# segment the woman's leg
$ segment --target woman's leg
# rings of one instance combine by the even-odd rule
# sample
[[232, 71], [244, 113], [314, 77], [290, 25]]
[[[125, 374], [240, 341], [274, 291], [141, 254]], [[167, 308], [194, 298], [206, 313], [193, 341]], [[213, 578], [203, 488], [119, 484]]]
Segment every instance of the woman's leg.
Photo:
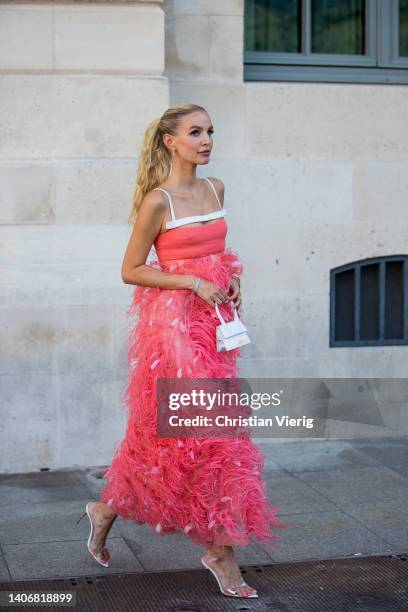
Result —
[[89, 512], [91, 516], [94, 526], [93, 538], [90, 544], [90, 548], [94, 554], [98, 554], [105, 543], [107, 537], [110, 529], [112, 527], [113, 523], [117, 517], [117, 515], [108, 505], [101, 501], [90, 502]]
[[215, 570], [224, 589], [227, 589], [231, 587], [238, 591], [238, 594], [242, 596], [253, 594], [257, 590], [249, 586], [238, 587], [236, 586], [244, 581], [235, 557], [235, 553], [232, 546], [226, 546], [212, 545], [206, 552], [203, 558], [207, 565]]

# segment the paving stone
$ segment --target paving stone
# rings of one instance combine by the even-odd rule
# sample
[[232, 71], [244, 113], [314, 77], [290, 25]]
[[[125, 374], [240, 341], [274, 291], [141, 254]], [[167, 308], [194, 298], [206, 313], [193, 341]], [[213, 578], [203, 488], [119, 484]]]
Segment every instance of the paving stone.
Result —
[[391, 552], [391, 546], [380, 537], [356, 520], [340, 511], [329, 511], [331, 512], [296, 514], [286, 514], [281, 517], [283, 522], [291, 526], [285, 530], [282, 540], [274, 545], [274, 550], [269, 553], [273, 560], [279, 561], [291, 559], [322, 559], [335, 557], [350, 556], [357, 554], [382, 554]]
[[358, 451], [375, 460], [380, 464], [396, 471], [401, 475], [408, 478], [408, 438], [383, 438], [380, 443], [374, 440], [358, 440], [352, 444]]
[[338, 507], [347, 510], [349, 503], [359, 503], [371, 501], [398, 500], [402, 503], [406, 503], [408, 496], [408, 481], [388, 467], [365, 467], [363, 468], [346, 469], [340, 468], [336, 469], [297, 473], [297, 477], [328, 499], [332, 500]]
[[324, 440], [311, 443], [309, 442], [303, 442], [275, 444], [258, 444], [259, 448], [268, 456], [265, 462], [265, 467], [273, 470], [277, 466], [290, 472], [297, 472], [310, 471], [335, 468], [340, 467], [378, 466], [379, 463], [375, 456], [371, 456], [355, 448], [352, 442], [344, 441], [335, 441]]
[[54, 471], [56, 472], [39, 472], [23, 474], [14, 474], [0, 475], [0, 487], [1, 491], [0, 500], [0, 506], [7, 505], [27, 504], [45, 502], [56, 502], [64, 500], [69, 501], [75, 499], [88, 499], [90, 496], [90, 489], [83, 483], [78, 478], [75, 472]]
[[[77, 521], [85, 510], [85, 502], [81, 500], [66, 501], [0, 506], [0, 545], [42, 542], [65, 541], [76, 539], [81, 540], [88, 537], [90, 532], [90, 522], [86, 515], [77, 525]], [[120, 537], [120, 532], [117, 524], [120, 519], [116, 519], [109, 533], [109, 537], [113, 536]]]
[[0, 581], [5, 581], [10, 580], [10, 574], [8, 570], [8, 568], [5, 562], [3, 553], [1, 549], [0, 550]]
[[348, 506], [347, 513], [351, 516], [357, 519], [365, 526], [380, 536], [392, 546], [394, 550], [403, 553], [408, 552], [408, 503], [402, 504], [397, 500], [385, 500], [374, 503], [353, 504]]
[[294, 475], [282, 473], [266, 473], [265, 477], [268, 499], [271, 504], [278, 506], [280, 512], [291, 513], [300, 512], [300, 513], [313, 511], [318, 512], [337, 509], [335, 504], [310, 486], [300, 480]]
[[110, 568], [105, 568], [95, 561], [87, 550], [86, 545], [86, 540], [81, 540], [57, 542], [49, 542], [11, 545], [3, 546], [4, 556], [14, 580], [33, 578], [77, 576], [82, 575], [93, 575], [122, 572], [123, 573], [143, 571], [143, 568], [122, 538], [109, 538], [109, 550], [111, 555]]

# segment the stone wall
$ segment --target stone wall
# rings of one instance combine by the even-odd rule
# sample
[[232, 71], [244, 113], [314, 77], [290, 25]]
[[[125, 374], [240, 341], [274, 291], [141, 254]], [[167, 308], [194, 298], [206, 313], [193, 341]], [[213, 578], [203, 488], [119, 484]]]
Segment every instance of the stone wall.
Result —
[[131, 228], [127, 223], [142, 136], [148, 121], [163, 112], [169, 103], [168, 79], [164, 74], [164, 15], [161, 2], [103, 3], [0, 4], [0, 212], [1, 286], [0, 369], [1, 387], [0, 472], [105, 464], [110, 460], [113, 443], [122, 436], [125, 418], [120, 394], [124, 384], [127, 365], [125, 350], [127, 308], [133, 288], [122, 283], [120, 268]]

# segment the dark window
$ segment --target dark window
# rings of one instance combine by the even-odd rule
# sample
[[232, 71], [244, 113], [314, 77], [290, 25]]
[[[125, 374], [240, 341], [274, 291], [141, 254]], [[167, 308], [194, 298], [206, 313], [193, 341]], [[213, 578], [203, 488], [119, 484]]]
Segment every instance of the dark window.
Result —
[[245, 22], [246, 28], [246, 50], [262, 52], [282, 52], [297, 53], [301, 51], [301, 3], [297, 0], [280, 1], [271, 3], [267, 0], [252, 2], [247, 2]]
[[244, 80], [264, 80], [393, 83], [408, 83], [408, 0], [246, 0], [244, 16]]
[[399, 24], [399, 55], [404, 57], [408, 57], [408, 0], [400, 0], [399, 5], [399, 16], [398, 20]]
[[404, 263], [400, 261], [391, 261], [386, 263], [385, 272], [385, 316], [384, 337], [388, 339], [398, 339], [403, 337], [404, 331], [404, 293], [402, 289], [404, 285]]
[[380, 267], [379, 263], [365, 265], [360, 267], [360, 311], [359, 315], [360, 327], [360, 340], [378, 340], [380, 335], [379, 320], [380, 301], [379, 288], [379, 271]]
[[311, 49], [313, 53], [344, 54], [361, 55], [365, 54], [365, 0], [343, 1], [312, 0], [311, 13]]
[[358, 346], [381, 345], [408, 344], [408, 255], [396, 255], [386, 257], [361, 260], [331, 270], [330, 307], [330, 346]]
[[354, 269], [350, 269], [338, 273], [337, 278], [337, 289], [335, 298], [336, 326], [336, 340], [354, 340], [355, 335], [354, 318], [354, 313], [355, 307], [354, 302], [355, 298], [354, 293], [355, 278], [355, 273]]

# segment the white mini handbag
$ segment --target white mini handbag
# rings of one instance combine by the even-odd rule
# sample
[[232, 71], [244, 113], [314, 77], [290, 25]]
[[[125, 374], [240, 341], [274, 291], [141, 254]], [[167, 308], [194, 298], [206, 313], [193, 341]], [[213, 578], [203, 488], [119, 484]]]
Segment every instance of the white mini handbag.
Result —
[[219, 310], [218, 304], [215, 302], [215, 307], [218, 317], [222, 324], [216, 327], [216, 338], [217, 350], [218, 352], [231, 350], [247, 344], [251, 342], [247, 332], [247, 329], [238, 316], [237, 310], [238, 309], [231, 304], [231, 306], [234, 311], [234, 318], [232, 321], [226, 322], [223, 318]]

